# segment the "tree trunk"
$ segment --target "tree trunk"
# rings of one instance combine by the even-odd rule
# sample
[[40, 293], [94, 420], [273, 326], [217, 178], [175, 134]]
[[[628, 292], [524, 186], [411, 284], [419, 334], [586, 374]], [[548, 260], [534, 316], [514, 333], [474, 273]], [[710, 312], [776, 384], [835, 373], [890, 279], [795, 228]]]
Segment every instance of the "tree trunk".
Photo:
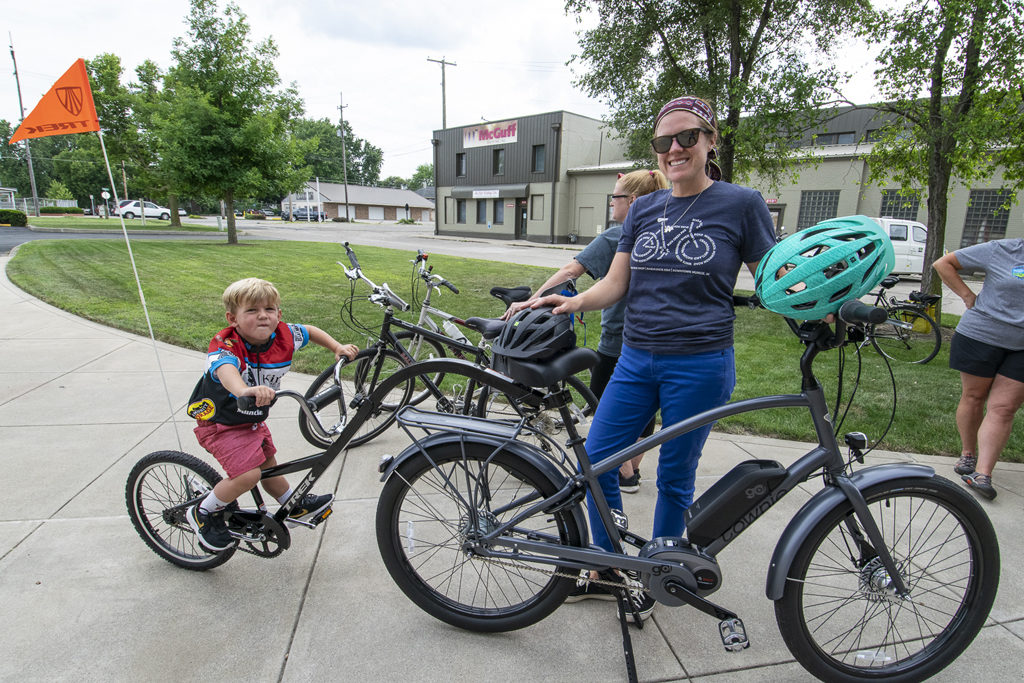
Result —
[[235, 220], [235, 215], [233, 205], [233, 192], [227, 191], [224, 198], [227, 224], [228, 244], [238, 244]]
[[168, 206], [170, 213], [170, 225], [173, 227], [181, 227], [181, 222], [179, 212], [179, 203], [177, 194], [172, 193], [168, 195]]

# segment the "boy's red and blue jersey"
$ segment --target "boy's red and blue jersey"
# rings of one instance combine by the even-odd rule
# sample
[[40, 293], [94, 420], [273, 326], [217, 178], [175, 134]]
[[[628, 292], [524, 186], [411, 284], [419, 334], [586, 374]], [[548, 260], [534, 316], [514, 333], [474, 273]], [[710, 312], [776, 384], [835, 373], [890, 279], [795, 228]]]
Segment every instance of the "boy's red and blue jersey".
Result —
[[282, 376], [290, 369], [294, 352], [308, 344], [310, 338], [305, 325], [280, 322], [268, 342], [260, 346], [254, 346], [245, 341], [233, 326], [223, 329], [211, 341], [208, 348], [207, 368], [194, 390], [187, 409], [189, 416], [201, 421], [225, 424], [241, 424], [265, 421], [270, 406], [239, 411], [234, 396], [224, 388], [216, 376], [216, 370], [227, 363], [236, 367], [247, 386], [267, 386], [276, 390], [280, 389]]

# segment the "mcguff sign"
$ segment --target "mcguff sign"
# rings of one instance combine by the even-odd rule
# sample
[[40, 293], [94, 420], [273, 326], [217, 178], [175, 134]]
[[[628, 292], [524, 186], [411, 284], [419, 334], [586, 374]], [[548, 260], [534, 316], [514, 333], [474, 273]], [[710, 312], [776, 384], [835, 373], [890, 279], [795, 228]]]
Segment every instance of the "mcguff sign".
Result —
[[468, 148], [516, 142], [517, 120], [492, 123], [481, 126], [476, 126], [463, 129], [463, 147]]

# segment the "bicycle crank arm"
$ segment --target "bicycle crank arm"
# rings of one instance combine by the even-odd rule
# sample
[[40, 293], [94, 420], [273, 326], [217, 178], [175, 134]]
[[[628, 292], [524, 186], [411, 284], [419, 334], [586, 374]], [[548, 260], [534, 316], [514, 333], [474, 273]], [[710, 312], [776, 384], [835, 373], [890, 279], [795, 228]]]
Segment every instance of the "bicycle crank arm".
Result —
[[736, 614], [694, 593], [686, 588], [683, 584], [671, 579], [665, 582], [665, 589], [672, 595], [693, 607], [722, 621], [735, 620], [742, 624], [742, 622]]

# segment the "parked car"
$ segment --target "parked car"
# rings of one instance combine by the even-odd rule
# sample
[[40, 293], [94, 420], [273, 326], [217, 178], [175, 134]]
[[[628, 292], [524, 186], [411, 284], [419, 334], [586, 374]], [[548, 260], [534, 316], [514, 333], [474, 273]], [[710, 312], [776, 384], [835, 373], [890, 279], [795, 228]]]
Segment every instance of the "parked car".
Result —
[[927, 241], [927, 229], [925, 225], [915, 221], [883, 217], [871, 219], [881, 226], [889, 236], [894, 248], [895, 258], [895, 266], [891, 274], [900, 275], [911, 275], [920, 276], [923, 269], [924, 254]]
[[310, 208], [301, 206], [294, 209], [291, 215], [287, 220], [296, 221], [326, 221], [326, 216], [325, 212]]
[[[126, 219], [131, 219], [142, 215], [139, 200], [122, 200], [118, 208], [114, 210], [114, 215], [121, 215]], [[168, 208], [159, 206], [151, 202], [145, 202], [145, 217], [150, 218], [157, 218], [161, 220], [170, 220], [170, 211]]]
[[179, 207], [178, 211], [178, 215], [181, 216], [187, 216], [188, 212], [184, 209]]

